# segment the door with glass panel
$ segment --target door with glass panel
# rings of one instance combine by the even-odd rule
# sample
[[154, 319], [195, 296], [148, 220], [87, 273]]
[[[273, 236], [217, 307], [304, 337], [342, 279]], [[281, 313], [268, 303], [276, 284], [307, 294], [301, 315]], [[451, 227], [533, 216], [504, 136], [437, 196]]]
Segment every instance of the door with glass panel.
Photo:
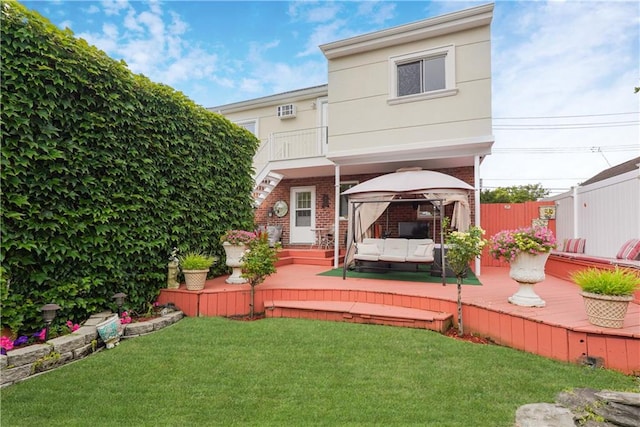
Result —
[[291, 187], [291, 199], [290, 204], [291, 208], [290, 219], [290, 244], [312, 244], [315, 239], [315, 232], [311, 229], [315, 227], [315, 187]]

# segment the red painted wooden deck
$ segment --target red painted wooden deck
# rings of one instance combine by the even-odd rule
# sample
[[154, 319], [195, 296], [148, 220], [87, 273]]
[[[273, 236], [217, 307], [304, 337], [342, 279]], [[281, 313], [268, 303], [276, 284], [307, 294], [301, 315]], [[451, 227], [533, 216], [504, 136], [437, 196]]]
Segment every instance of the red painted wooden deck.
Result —
[[[484, 286], [463, 286], [463, 320], [465, 331], [489, 337], [499, 344], [563, 361], [578, 363], [586, 358], [601, 363], [605, 367], [629, 374], [640, 374], [640, 305], [631, 303], [622, 329], [610, 329], [593, 326], [588, 322], [578, 287], [572, 283], [547, 274], [545, 281], [536, 285], [536, 291], [546, 302], [545, 308], [530, 308], [511, 305], [506, 299], [517, 290], [517, 283], [510, 279], [506, 267], [483, 267], [479, 278]], [[277, 272], [256, 288], [256, 312], [265, 312], [265, 300], [269, 305], [274, 301], [287, 301], [290, 306], [296, 301], [335, 303], [334, 312], [340, 311], [345, 302], [358, 302], [374, 305], [392, 318], [393, 307], [397, 307], [399, 319], [406, 314], [406, 309], [426, 310], [438, 313], [451, 313], [457, 323], [456, 286], [430, 283], [419, 283], [384, 280], [331, 277], [316, 275], [332, 267], [300, 264], [280, 265]], [[187, 316], [231, 316], [248, 314], [250, 285], [230, 285], [225, 283], [226, 276], [208, 280], [203, 291], [187, 291], [183, 286], [178, 290], [163, 289], [159, 298], [160, 303], [174, 302]], [[347, 321], [348, 316], [331, 316], [317, 314], [326, 310], [295, 310], [295, 317]]]

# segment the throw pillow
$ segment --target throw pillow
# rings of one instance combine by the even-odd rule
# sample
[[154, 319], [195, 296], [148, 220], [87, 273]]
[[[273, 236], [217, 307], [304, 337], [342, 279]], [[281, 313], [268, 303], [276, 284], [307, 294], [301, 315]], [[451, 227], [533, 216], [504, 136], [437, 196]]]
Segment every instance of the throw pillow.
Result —
[[640, 239], [631, 239], [624, 243], [616, 255], [616, 258], [620, 259], [633, 260], [640, 259]]
[[565, 239], [564, 245], [563, 252], [576, 253], [584, 253], [585, 249], [586, 239], [578, 238], [574, 239]]

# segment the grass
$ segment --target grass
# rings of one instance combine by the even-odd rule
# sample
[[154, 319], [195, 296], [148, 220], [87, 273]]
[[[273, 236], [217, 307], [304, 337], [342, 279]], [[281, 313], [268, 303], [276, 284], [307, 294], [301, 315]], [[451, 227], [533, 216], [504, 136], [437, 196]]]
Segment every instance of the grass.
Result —
[[560, 391], [578, 387], [638, 391], [634, 378], [611, 371], [582, 367], [558, 362], [503, 347], [462, 342], [425, 330], [289, 319], [268, 319], [252, 322], [235, 321], [221, 318], [186, 318], [171, 327], [150, 335], [124, 341], [117, 347], [2, 390], [2, 425], [11, 426], [105, 426], [262, 425], [271, 426], [334, 425], [513, 426], [516, 408], [526, 403], [551, 402]]

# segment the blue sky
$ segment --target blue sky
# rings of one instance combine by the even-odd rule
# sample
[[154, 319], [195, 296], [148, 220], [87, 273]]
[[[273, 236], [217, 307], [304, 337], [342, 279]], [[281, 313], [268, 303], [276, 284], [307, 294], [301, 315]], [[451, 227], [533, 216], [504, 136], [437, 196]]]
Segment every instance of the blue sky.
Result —
[[[485, 188], [540, 183], [554, 193], [573, 186], [607, 168], [640, 155], [640, 94], [633, 94], [633, 86], [640, 86], [640, 3], [636, 1], [607, 1], [496, 1], [492, 26], [493, 109], [495, 142], [494, 153], [482, 163], [481, 176]], [[326, 61], [318, 45], [487, 3], [467, 1], [307, 1], [302, 2], [246, 1], [52, 1], [22, 1], [26, 7], [36, 10], [61, 28], [68, 27], [78, 36], [97, 46], [115, 59], [123, 59], [135, 73], [142, 73], [154, 81], [164, 83], [184, 93], [198, 104], [209, 107], [327, 83]]]

